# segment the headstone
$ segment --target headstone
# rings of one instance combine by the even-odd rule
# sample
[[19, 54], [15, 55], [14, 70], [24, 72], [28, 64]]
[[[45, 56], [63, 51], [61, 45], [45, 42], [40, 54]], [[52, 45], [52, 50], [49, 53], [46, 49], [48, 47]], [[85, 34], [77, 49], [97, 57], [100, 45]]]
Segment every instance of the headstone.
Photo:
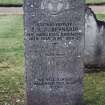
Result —
[[87, 7], [86, 6], [85, 13], [85, 44], [84, 59], [84, 64], [86, 68], [85, 70], [87, 71], [85, 72], [90, 71], [94, 71], [99, 70], [97, 71], [105, 69], [105, 22], [103, 21], [101, 21], [97, 19], [95, 14], [94, 13], [91, 8]]
[[27, 89], [27, 105], [82, 105], [83, 87], [83, 71], [82, 56], [84, 49], [84, 16], [84, 0], [25, 0], [24, 6], [25, 18], [25, 62]]

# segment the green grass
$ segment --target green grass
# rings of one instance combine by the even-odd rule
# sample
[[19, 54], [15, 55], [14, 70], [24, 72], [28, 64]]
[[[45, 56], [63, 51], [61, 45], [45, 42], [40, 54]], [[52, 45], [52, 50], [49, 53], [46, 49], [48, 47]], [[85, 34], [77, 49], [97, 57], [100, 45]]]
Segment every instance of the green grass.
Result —
[[23, 0], [0, 0], [0, 4], [23, 4]]
[[[5, 5], [10, 4], [23, 4], [23, 0], [0, 0], [0, 4], [7, 4]], [[94, 4], [99, 3], [105, 3], [105, 0], [86, 0], [86, 3]]]
[[86, 93], [84, 95], [85, 99], [85, 103], [88, 103], [85, 105], [105, 105], [105, 72], [99, 72], [101, 73], [97, 73], [87, 74], [85, 75], [84, 84], [85, 89], [84, 93]]
[[23, 98], [24, 92], [24, 80], [23, 61], [23, 23], [22, 25], [23, 21], [22, 16], [6, 15], [2, 16], [0, 16], [0, 49], [0, 105], [11, 105], [11, 100], [15, 100], [15, 97], [18, 104], [18, 105], [22, 105], [23, 101], [24, 102]]
[[97, 19], [104, 21], [105, 21], [105, 14], [98, 14], [97, 17]]
[[[25, 105], [24, 102], [25, 85], [24, 84], [24, 56], [23, 51], [24, 53], [23, 46], [23, 17], [20, 15], [3, 15], [1, 16], [0, 17], [0, 56], [0, 105], [12, 105], [12, 101], [17, 102], [17, 104], [15, 105]], [[84, 98], [86, 105], [105, 105], [105, 72], [101, 72], [99, 73], [94, 73], [86, 74], [85, 78], [84, 79]], [[101, 20], [105, 20], [105, 15], [101, 14], [100, 14], [96, 16]]]
[[96, 4], [105, 3], [105, 0], [86, 0], [86, 3], [92, 4]]

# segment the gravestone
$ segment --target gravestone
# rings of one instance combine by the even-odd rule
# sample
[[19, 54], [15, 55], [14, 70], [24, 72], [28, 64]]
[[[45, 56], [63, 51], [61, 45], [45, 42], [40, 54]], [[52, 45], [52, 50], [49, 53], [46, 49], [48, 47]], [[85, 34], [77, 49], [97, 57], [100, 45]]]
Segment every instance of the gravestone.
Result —
[[86, 70], [85, 68], [86, 72], [91, 71], [92, 71], [92, 72], [97, 70], [100, 71], [105, 69], [105, 22], [97, 19], [95, 14], [94, 13], [91, 8], [87, 7], [86, 6], [85, 13], [85, 44], [84, 59], [84, 64], [86, 68]]
[[84, 0], [25, 0], [24, 6], [24, 10], [25, 16], [24, 14], [25, 22], [25, 62], [27, 89], [27, 105], [82, 105], [83, 87], [83, 70], [82, 57], [84, 49]]

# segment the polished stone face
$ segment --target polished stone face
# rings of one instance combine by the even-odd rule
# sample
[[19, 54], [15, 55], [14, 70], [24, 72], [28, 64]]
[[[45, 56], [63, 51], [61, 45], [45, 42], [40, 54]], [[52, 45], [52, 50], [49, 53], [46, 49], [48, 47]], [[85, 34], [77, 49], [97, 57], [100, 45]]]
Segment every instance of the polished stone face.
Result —
[[82, 105], [83, 86], [82, 82], [83, 78], [83, 68], [82, 59], [84, 48], [84, 1], [82, 0], [30, 0], [26, 0], [24, 5], [25, 19], [25, 67], [26, 71], [27, 93], [27, 105]]

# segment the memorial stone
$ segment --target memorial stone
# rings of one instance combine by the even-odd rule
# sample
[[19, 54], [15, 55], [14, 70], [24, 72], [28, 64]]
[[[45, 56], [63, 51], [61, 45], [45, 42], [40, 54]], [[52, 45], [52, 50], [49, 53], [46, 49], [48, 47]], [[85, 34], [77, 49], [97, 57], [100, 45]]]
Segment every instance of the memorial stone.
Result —
[[82, 58], [84, 50], [84, 40], [85, 36], [84, 25], [85, 27], [84, 20], [84, 0], [25, 0], [24, 4], [25, 36], [25, 69], [26, 79], [27, 101], [27, 105], [82, 105], [83, 87], [83, 69]]

